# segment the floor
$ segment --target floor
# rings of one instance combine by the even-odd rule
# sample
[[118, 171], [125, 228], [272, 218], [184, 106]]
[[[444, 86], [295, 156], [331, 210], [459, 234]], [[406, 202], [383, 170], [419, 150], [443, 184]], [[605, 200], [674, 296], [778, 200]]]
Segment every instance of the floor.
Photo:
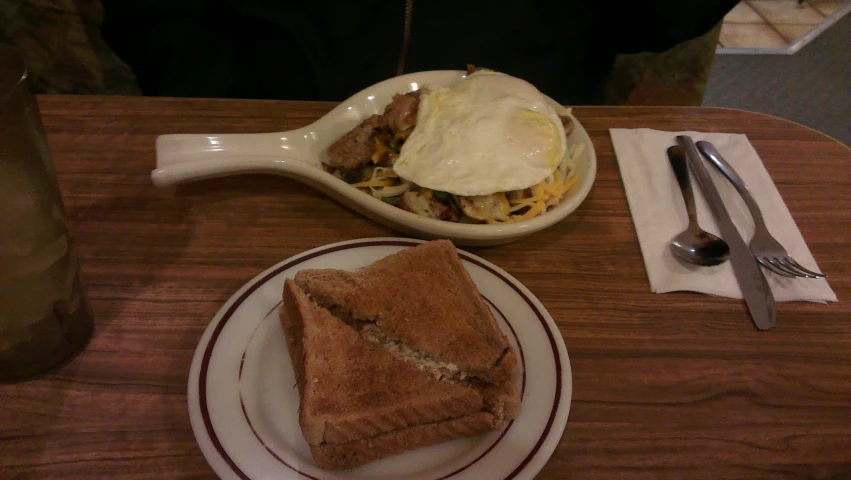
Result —
[[851, 0], [810, 0], [800, 3], [796, 0], [743, 0], [724, 19], [720, 36], [718, 54], [794, 54], [841, 18], [851, 10]]
[[851, 47], [851, 15], [846, 15], [804, 47], [796, 55], [716, 55], [705, 93], [703, 105], [736, 108], [765, 113], [792, 120], [825, 133], [851, 147]]

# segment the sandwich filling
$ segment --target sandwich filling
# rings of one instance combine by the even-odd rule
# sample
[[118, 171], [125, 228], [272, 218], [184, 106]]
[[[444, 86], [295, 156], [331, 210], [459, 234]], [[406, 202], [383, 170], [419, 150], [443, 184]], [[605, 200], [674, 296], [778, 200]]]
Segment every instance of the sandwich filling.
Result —
[[437, 380], [456, 382], [464, 381], [467, 377], [465, 373], [460, 371], [456, 364], [436, 360], [421, 352], [415, 350], [391, 338], [381, 329], [377, 325], [365, 322], [358, 333], [366, 340], [379, 345], [395, 357], [413, 364], [422, 371], [428, 372]]
[[[381, 347], [395, 357], [407, 362], [428, 373], [437, 380], [458, 384], [463, 383], [483, 383], [481, 379], [460, 370], [456, 364], [440, 360], [406, 345], [386, 332], [373, 321], [355, 318], [349, 311], [338, 305], [324, 306], [308, 293], [309, 298], [326, 309], [334, 316], [353, 328], [363, 339]], [[496, 364], [501, 362], [503, 357], [510, 351], [506, 348]]]

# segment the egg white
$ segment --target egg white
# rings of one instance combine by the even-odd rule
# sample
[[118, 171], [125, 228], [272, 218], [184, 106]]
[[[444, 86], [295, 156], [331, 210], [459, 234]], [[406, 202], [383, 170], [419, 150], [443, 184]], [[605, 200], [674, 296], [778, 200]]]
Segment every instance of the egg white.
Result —
[[431, 87], [421, 95], [416, 127], [406, 141], [393, 168], [400, 177], [423, 187], [463, 196], [484, 195], [528, 188], [541, 182], [551, 175], [567, 152], [566, 136], [556, 110], [547, 103], [546, 97], [528, 82], [498, 72], [478, 71], [448, 87]]

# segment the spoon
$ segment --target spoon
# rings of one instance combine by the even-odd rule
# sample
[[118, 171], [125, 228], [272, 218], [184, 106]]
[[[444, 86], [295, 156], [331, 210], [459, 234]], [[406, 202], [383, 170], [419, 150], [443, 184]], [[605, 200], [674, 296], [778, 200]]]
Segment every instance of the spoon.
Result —
[[[210, 178], [249, 173], [273, 174], [291, 178], [322, 192], [340, 203], [375, 221], [395, 230], [420, 238], [447, 238], [459, 245], [484, 246], [505, 244], [558, 223], [575, 210], [590, 192], [596, 173], [596, 156], [587, 130], [571, 115], [574, 128], [568, 140], [585, 145], [577, 165], [578, 182], [562, 202], [544, 214], [531, 219], [509, 224], [494, 225], [457, 223], [423, 217], [389, 204], [364, 193], [323, 169], [322, 160], [328, 147], [371, 114], [380, 114], [395, 94], [417, 90], [424, 85], [449, 85], [466, 75], [464, 71], [446, 70], [413, 73], [389, 79], [366, 88], [341, 103], [317, 121], [296, 130], [265, 133], [239, 134], [173, 134], [159, 136], [156, 141], [156, 167], [151, 174], [153, 184], [160, 187]], [[558, 112], [565, 108], [549, 99]]]
[[674, 256], [688, 263], [701, 266], [712, 266], [720, 264], [727, 260], [730, 254], [729, 246], [724, 240], [700, 228], [697, 221], [695, 203], [688, 170], [684, 149], [679, 145], [668, 147], [667, 153], [682, 193], [689, 222], [687, 228], [670, 241], [670, 250]]

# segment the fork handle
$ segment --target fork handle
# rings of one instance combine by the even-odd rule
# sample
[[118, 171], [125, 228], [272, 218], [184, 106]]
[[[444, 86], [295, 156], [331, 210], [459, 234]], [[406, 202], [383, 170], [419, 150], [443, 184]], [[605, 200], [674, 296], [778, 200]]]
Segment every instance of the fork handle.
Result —
[[742, 197], [752, 216], [757, 229], [767, 230], [760, 208], [741, 178], [710, 142], [704, 141], [697, 141], [696, 145], [698, 149], [731, 183]]

